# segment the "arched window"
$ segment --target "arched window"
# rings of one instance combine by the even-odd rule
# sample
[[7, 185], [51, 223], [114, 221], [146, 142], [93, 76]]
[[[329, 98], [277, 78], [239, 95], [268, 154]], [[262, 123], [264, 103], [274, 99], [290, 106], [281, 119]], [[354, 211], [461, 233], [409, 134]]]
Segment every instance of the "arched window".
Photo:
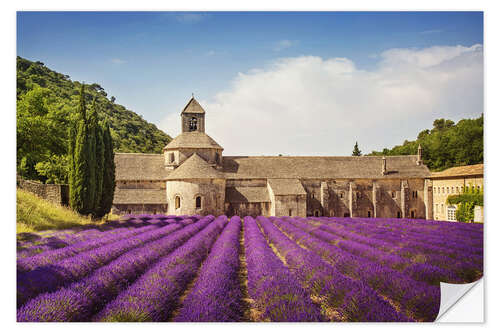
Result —
[[315, 210], [314, 212], [314, 216], [317, 217], [319, 217], [319, 210]]
[[196, 208], [196, 209], [200, 209], [201, 207], [201, 196], [197, 196], [195, 200]]
[[415, 211], [413, 210], [411, 210], [410, 213], [411, 218], [415, 218]]
[[371, 211], [368, 211], [367, 213], [367, 217], [370, 218], [371, 216]]
[[397, 218], [401, 218], [401, 213], [399, 210], [397, 213]]
[[196, 117], [192, 117], [189, 122], [189, 127], [190, 131], [194, 131], [197, 130], [197, 119]]
[[175, 199], [175, 209], [179, 209], [181, 204], [181, 201], [179, 196], [176, 196]]
[[343, 192], [340, 192], [340, 198], [343, 198]]

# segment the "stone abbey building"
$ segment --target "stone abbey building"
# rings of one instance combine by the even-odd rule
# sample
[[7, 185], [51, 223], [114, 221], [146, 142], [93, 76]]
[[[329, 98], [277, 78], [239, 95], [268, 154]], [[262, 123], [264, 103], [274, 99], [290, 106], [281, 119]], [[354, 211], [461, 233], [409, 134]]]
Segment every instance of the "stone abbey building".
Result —
[[181, 113], [182, 133], [169, 143], [162, 154], [115, 153], [116, 173], [116, 187], [113, 208], [114, 214], [141, 213], [160, 213], [176, 215], [193, 214], [234, 215], [372, 217], [394, 217], [428, 219], [433, 217], [432, 187], [429, 170], [422, 162], [420, 146], [417, 155], [380, 157], [376, 156], [316, 156], [312, 157], [268, 156], [223, 156], [223, 148], [205, 133], [205, 111], [193, 96]]

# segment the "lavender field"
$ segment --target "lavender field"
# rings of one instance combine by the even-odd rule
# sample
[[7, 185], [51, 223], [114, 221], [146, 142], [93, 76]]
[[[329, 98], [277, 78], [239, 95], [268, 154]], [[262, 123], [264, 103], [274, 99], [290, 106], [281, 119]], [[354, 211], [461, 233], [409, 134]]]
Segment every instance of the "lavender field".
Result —
[[102, 228], [50, 232], [18, 243], [17, 274], [17, 321], [189, 321], [215, 322], [232, 321], [433, 321], [439, 312], [440, 296], [439, 282], [470, 283], [481, 277], [483, 270], [483, 225], [422, 220], [370, 218], [300, 217], [240, 217], [139, 215], [125, 217]]

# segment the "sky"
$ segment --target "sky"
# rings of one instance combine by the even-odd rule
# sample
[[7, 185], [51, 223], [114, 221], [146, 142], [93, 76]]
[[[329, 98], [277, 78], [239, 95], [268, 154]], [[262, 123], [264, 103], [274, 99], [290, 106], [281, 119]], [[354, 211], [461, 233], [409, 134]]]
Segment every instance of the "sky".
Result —
[[363, 154], [400, 144], [406, 139], [413, 140], [421, 130], [432, 127], [433, 119], [444, 118], [455, 120], [478, 117], [483, 111], [483, 12], [17, 12], [17, 55], [35, 61], [41, 61], [49, 68], [68, 75], [74, 80], [100, 84], [115, 100], [174, 137], [180, 133], [180, 112], [193, 93], [206, 111], [206, 132], [225, 148], [224, 155], [350, 155], [356, 140]]

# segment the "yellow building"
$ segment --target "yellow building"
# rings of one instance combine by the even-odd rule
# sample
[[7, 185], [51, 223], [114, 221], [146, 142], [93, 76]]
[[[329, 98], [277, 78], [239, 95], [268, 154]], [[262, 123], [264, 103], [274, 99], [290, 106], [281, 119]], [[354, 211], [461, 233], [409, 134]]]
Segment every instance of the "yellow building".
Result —
[[[483, 164], [475, 164], [477, 165], [463, 166], [450, 168], [440, 172], [435, 172], [431, 175], [433, 191], [433, 214], [434, 220], [456, 221], [456, 205], [447, 205], [446, 200], [449, 195], [462, 194], [467, 187], [472, 190], [483, 190]], [[482, 214], [482, 211], [477, 213], [479, 222], [483, 222]]]

